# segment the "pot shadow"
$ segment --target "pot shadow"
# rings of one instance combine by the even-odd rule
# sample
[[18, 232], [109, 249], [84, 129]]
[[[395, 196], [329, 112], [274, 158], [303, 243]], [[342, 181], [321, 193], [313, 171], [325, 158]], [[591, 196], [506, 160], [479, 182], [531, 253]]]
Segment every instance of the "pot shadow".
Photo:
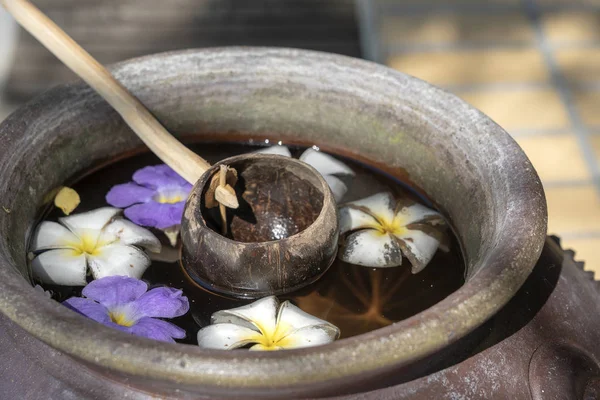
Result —
[[[560, 277], [562, 269], [562, 258], [558, 258], [556, 250], [547, 239], [539, 259], [531, 274], [513, 298], [499, 311], [492, 318], [469, 334], [443, 349], [424, 359], [395, 370], [382, 373], [376, 385], [380, 388], [393, 386], [421, 378], [459, 364], [464, 361], [487, 350], [512, 336], [531, 322], [546, 303], [554, 291]], [[558, 238], [552, 237], [554, 241], [558, 244]]]

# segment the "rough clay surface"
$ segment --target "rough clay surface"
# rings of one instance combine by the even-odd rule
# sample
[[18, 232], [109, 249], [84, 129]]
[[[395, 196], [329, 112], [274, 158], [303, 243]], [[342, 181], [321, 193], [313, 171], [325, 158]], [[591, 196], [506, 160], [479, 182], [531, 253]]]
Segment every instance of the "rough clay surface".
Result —
[[[538, 400], [596, 399], [600, 393], [600, 369], [596, 360], [600, 359], [600, 350], [597, 345], [600, 338], [600, 327], [596, 317], [600, 311], [600, 295], [598, 284], [589, 273], [582, 270], [582, 264], [574, 262], [571, 252], [563, 252], [552, 239], [548, 239], [533, 273], [516, 295], [496, 316], [459, 343], [452, 357], [442, 356], [442, 360], [431, 358], [429, 365], [410, 378], [405, 373], [386, 379], [386, 388], [366, 392], [359, 388], [352, 394], [338, 397], [334, 399], [379, 400], [420, 399], [427, 400], [488, 400], [493, 399]], [[76, 399], [106, 400], [119, 399], [149, 399], [157, 397], [129, 387], [133, 382], [125, 380], [123, 386], [100, 376], [27, 334], [5, 317], [0, 316], [0, 347], [3, 357], [0, 367], [0, 393], [7, 399], [43, 399], [53, 400]], [[243, 398], [261, 399], [270, 398], [292, 398], [279, 390]], [[171, 389], [169, 398], [185, 399], [216, 398], [208, 395], [200, 397]]]
[[199, 50], [146, 57], [115, 66], [114, 73], [174, 134], [236, 133], [242, 138], [265, 138], [276, 134], [278, 140], [318, 144], [322, 148], [375, 161], [406, 172], [405, 178], [428, 195], [448, 217], [462, 243], [467, 264], [467, 284], [431, 309], [383, 329], [316, 348], [270, 354], [226, 353], [179, 345], [161, 345], [102, 327], [33, 292], [27, 281], [25, 238], [47, 193], [74, 175], [141, 145], [116, 114], [84, 84], [76, 83], [51, 90], [14, 113], [0, 127], [0, 213], [5, 213], [0, 221], [0, 312], [31, 334], [62, 351], [93, 364], [97, 370], [112, 371], [151, 390], [157, 387], [217, 393], [285, 393], [306, 394], [339, 392], [376, 386], [387, 373], [397, 376], [432, 353], [439, 353], [489, 319], [512, 297], [530, 273], [542, 249], [546, 231], [546, 205], [541, 184], [529, 161], [510, 137], [490, 119], [452, 95], [416, 79], [375, 64], [341, 56], [299, 50], [236, 48]]

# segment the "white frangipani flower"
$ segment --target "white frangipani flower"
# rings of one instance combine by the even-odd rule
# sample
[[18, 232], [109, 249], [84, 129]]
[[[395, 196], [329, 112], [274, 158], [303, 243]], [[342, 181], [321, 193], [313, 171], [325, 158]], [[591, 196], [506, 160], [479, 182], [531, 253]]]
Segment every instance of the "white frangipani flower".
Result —
[[[355, 176], [354, 171], [342, 162], [331, 156], [322, 152], [309, 148], [299, 157], [299, 159], [315, 168], [323, 177], [330, 187], [336, 201], [340, 201], [348, 190], [347, 186], [336, 176]], [[290, 151], [288, 147], [280, 145], [276, 145], [256, 151], [256, 153], [269, 154], [276, 154], [284, 156], [291, 157]]]
[[211, 318], [211, 324], [198, 332], [198, 346], [205, 348], [229, 350], [253, 344], [249, 350], [274, 350], [298, 348], [322, 345], [332, 342], [339, 337], [340, 332], [337, 327], [325, 321], [306, 313], [286, 300], [281, 305], [275, 296], [269, 296], [247, 305], [229, 310], [222, 310], [213, 314]]
[[106, 207], [58, 219], [60, 223], [45, 221], [40, 224], [34, 234], [30, 250], [35, 256], [31, 263], [34, 277], [44, 283], [61, 285], [84, 286], [87, 282], [86, 278], [88, 267], [95, 279], [113, 275], [119, 275], [140, 278], [150, 263], [150, 258], [139, 246], [155, 253], [161, 250], [160, 241], [148, 230], [120, 217], [121, 209]]
[[357, 201], [348, 203], [340, 207], [340, 233], [342, 237], [339, 256], [343, 261], [353, 264], [371, 267], [395, 267], [401, 265], [403, 255], [412, 263], [412, 273], [417, 273], [424, 269], [433, 257], [441, 243], [445, 241], [445, 222], [440, 214], [420, 204], [408, 200], [396, 201], [390, 193], [379, 193]]

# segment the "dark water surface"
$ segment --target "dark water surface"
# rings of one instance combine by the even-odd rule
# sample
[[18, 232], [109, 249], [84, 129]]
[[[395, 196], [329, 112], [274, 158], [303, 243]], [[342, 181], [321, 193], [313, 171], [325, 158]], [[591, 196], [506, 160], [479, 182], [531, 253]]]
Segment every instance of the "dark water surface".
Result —
[[[331, 322], [340, 328], [342, 337], [349, 337], [370, 331], [410, 317], [432, 306], [459, 288], [464, 282], [464, 264], [456, 238], [451, 236], [449, 253], [439, 251], [427, 267], [417, 275], [411, 274], [409, 261], [405, 259], [402, 267], [375, 269], [352, 265], [336, 260], [327, 273], [317, 282], [291, 295], [281, 296], [280, 300], [289, 299], [306, 312]], [[191, 281], [178, 263], [153, 262], [143, 277], [151, 287], [165, 285], [182, 289], [190, 301], [191, 309], [187, 314], [171, 321], [186, 329], [188, 336], [180, 342], [196, 344], [196, 331], [209, 323], [211, 314], [218, 310], [231, 308], [250, 303], [246, 301], [225, 298], [206, 292]], [[80, 195], [81, 203], [74, 213], [83, 212], [107, 205], [105, 195], [112, 186], [130, 181], [134, 172], [142, 167], [161, 163], [153, 154], [146, 153], [115, 162], [84, 177], [72, 186]], [[399, 181], [373, 168], [348, 159], [342, 160], [355, 171], [356, 177], [344, 180], [350, 185], [344, 201], [356, 200], [383, 191], [389, 191], [399, 196], [407, 196], [422, 202], [410, 189]], [[190, 146], [200, 155], [212, 163], [227, 157], [252, 151], [258, 147], [245, 144], [219, 143], [203, 143]], [[52, 291], [55, 299], [61, 301], [71, 296], [80, 296], [81, 288], [53, 287], [45, 286]], [[46, 218], [53, 219], [62, 216], [55, 207]], [[160, 231], [154, 231], [156, 235], [168, 246], [166, 239]], [[295, 149], [291, 151], [296, 158], [303, 149]]]

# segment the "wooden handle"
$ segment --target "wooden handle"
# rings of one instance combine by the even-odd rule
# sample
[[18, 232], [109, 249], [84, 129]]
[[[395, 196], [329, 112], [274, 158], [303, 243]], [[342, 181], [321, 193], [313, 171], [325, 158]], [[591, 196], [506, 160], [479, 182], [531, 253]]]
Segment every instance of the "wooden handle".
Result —
[[132, 95], [97, 61], [36, 7], [27, 0], [0, 0], [0, 4], [11, 14], [20, 25], [30, 33], [76, 74], [86, 82], [108, 102], [122, 117], [127, 124], [150, 149], [157, 156], [190, 183], [194, 184], [205, 171], [210, 167], [209, 163], [186, 147], [169, 133], [156, 119], [139, 100]]

